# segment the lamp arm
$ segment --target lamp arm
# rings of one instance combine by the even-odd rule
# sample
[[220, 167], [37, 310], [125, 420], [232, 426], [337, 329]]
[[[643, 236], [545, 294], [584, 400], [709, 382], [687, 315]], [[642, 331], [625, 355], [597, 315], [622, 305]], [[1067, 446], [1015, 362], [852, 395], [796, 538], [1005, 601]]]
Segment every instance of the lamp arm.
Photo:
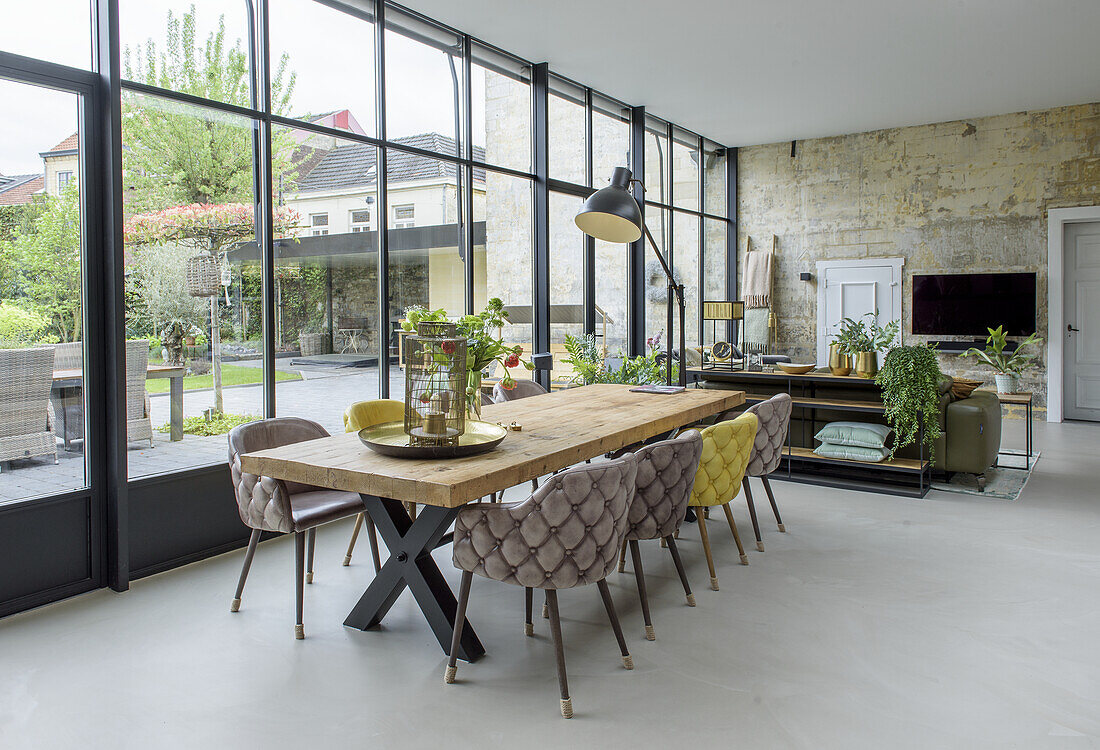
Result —
[[644, 221], [642, 221], [642, 228], [645, 235], [648, 239], [654, 252], [657, 256], [663, 270], [669, 281], [675, 284], [675, 280], [672, 271], [669, 266], [666, 259], [658, 247], [653, 237]]

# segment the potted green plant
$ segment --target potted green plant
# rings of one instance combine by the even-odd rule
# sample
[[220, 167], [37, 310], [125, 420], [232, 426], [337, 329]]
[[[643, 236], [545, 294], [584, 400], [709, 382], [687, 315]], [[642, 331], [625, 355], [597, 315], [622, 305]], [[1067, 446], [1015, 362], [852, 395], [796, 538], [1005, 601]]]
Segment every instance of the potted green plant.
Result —
[[519, 345], [508, 345], [504, 343], [501, 334], [504, 325], [508, 323], [508, 314], [501, 299], [493, 297], [489, 300], [484, 310], [480, 314], [463, 316], [458, 322], [458, 332], [467, 338], [467, 411], [476, 418], [480, 419], [481, 403], [481, 384], [484, 371], [493, 362], [499, 363], [504, 371], [500, 386], [507, 390], [515, 389], [516, 383], [508, 369], [522, 366], [529, 371], [535, 369], [533, 364], [520, 358], [524, 349]]
[[923, 427], [922, 443], [929, 448], [930, 460], [934, 461], [934, 443], [941, 434], [939, 419], [939, 382], [942, 376], [934, 350], [929, 346], [922, 344], [915, 346], [901, 346], [893, 348], [887, 353], [882, 366], [875, 379], [876, 384], [881, 388], [886, 420], [895, 433], [895, 440], [891, 452], [891, 459], [897, 450], [915, 442]]
[[895, 320], [888, 323], [884, 326], [879, 326], [877, 320], [878, 312], [868, 312], [859, 319], [845, 318], [841, 321], [839, 334], [836, 338], [845, 353], [853, 356], [856, 375], [865, 378], [874, 378], [878, 371], [878, 353], [883, 352], [890, 348], [897, 336], [899, 329], [899, 322]]
[[1014, 351], [1006, 353], [1007, 335], [1001, 325], [995, 329], [988, 328], [989, 335], [986, 341], [986, 348], [982, 350], [972, 347], [962, 353], [963, 357], [976, 357], [992, 367], [995, 371], [996, 388], [998, 393], [1008, 394], [1017, 392], [1020, 374], [1025, 366], [1037, 355], [1023, 352], [1027, 346], [1040, 344], [1042, 340], [1037, 333], [1033, 333], [1021, 342]]

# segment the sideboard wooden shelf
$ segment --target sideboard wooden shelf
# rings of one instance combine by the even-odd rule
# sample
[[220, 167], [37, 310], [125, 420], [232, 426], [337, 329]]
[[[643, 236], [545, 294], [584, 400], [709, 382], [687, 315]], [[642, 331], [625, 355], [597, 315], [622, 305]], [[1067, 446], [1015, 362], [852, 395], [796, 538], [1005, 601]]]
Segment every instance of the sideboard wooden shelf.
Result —
[[813, 435], [827, 422], [845, 419], [883, 423], [885, 410], [878, 386], [871, 380], [852, 375], [837, 377], [826, 371], [795, 375], [781, 372], [755, 372], [697, 368], [688, 370], [689, 382], [709, 381], [705, 387], [728, 387], [746, 390], [745, 403], [750, 405], [762, 402], [779, 392], [791, 394], [794, 409], [788, 441], [781, 466], [772, 476], [778, 479], [909, 496], [924, 497], [930, 488], [932, 466], [921, 450], [916, 456], [900, 456], [880, 462], [827, 458], [815, 454]]

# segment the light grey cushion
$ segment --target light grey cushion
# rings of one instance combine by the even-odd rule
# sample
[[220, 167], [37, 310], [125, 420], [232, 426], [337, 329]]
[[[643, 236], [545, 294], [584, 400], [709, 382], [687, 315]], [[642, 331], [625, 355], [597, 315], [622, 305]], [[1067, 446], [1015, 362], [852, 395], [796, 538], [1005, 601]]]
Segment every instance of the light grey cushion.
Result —
[[835, 458], [875, 462], [882, 461], [889, 457], [889, 451], [884, 448], [863, 447], [822, 443], [813, 453], [826, 458]]
[[886, 425], [869, 423], [840, 421], [829, 423], [815, 435], [815, 439], [827, 443], [838, 445], [874, 448], [883, 448], [893, 429]]

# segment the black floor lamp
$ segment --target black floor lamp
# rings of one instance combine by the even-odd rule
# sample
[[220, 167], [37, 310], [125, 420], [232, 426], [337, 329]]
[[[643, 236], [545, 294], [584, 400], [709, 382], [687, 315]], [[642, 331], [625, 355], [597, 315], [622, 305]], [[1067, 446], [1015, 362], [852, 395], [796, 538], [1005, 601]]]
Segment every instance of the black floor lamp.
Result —
[[684, 323], [685, 313], [684, 286], [676, 283], [671, 269], [644, 222], [641, 209], [629, 190], [631, 182], [641, 182], [633, 179], [631, 171], [623, 167], [616, 167], [613, 172], [609, 186], [596, 191], [584, 203], [575, 218], [576, 225], [586, 234], [600, 240], [613, 243], [632, 243], [638, 240], [644, 232], [659, 261], [668, 281], [666, 384], [672, 385], [672, 356], [673, 302], [674, 296], [679, 310], [679, 385], [685, 386], [687, 381], [685, 365], [685, 334]]

